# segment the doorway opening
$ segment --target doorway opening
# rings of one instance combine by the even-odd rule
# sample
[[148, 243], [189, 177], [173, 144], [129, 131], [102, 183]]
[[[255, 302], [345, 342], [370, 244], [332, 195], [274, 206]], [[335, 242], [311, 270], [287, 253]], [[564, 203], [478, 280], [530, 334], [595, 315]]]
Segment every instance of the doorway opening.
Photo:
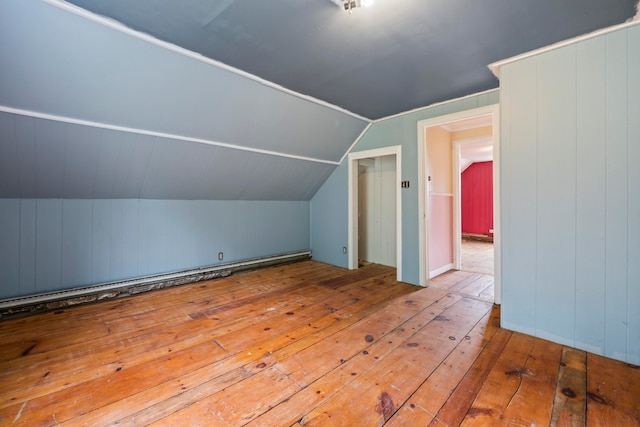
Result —
[[400, 185], [401, 169], [401, 146], [394, 146], [372, 150], [350, 153], [348, 157], [348, 211], [348, 269], [358, 269], [360, 260], [393, 266], [397, 271], [397, 280], [402, 281], [402, 218]]
[[[493, 275], [484, 279], [492, 284], [492, 301], [499, 304], [501, 295], [500, 280], [499, 208], [500, 204], [499, 183], [499, 109], [497, 105], [493, 105], [418, 122], [419, 194], [419, 252], [421, 285], [428, 286], [432, 278], [437, 285], [439, 279], [433, 279], [441, 274], [453, 270], [481, 268], [472, 264], [489, 251], [494, 256], [487, 261], [490, 265], [481, 272], [472, 272], [476, 274]], [[470, 165], [484, 163], [483, 168], [490, 167], [492, 180], [489, 184], [493, 199], [489, 207], [493, 226], [483, 228], [477, 233], [468, 233], [467, 237], [473, 237], [477, 240], [463, 239], [462, 220], [462, 208], [461, 175]], [[495, 242], [488, 248], [483, 240], [491, 240]], [[486, 257], [482, 262], [487, 263]]]
[[390, 155], [373, 158], [359, 159], [358, 164], [358, 259], [359, 265], [366, 263], [372, 263], [396, 267], [396, 233], [395, 226], [396, 222], [395, 201], [396, 197], [395, 156]]
[[452, 151], [454, 199], [454, 240], [459, 243], [454, 249], [454, 269], [483, 274], [494, 275], [494, 194], [493, 159], [494, 161], [492, 118], [488, 115], [474, 119], [455, 122], [444, 126], [451, 131], [453, 151]]

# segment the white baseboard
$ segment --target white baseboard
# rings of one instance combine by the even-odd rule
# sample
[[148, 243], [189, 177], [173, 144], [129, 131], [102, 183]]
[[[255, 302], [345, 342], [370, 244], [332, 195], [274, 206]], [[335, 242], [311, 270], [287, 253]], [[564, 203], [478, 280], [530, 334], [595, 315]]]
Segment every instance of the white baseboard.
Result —
[[446, 272], [452, 269], [454, 269], [454, 263], [449, 263], [451, 264], [444, 265], [444, 266], [429, 272], [429, 279], [430, 279]]

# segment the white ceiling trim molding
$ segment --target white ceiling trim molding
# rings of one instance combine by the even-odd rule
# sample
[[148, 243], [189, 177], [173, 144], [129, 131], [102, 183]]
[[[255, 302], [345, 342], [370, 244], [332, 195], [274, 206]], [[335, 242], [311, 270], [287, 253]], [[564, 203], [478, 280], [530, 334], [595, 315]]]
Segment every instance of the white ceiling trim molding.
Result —
[[351, 153], [353, 149], [370, 128], [372, 124], [370, 121], [360, 134], [354, 141], [348, 149], [344, 154], [340, 160], [338, 164], [341, 164], [346, 157]]
[[486, 127], [490, 127], [492, 124], [491, 120], [488, 120], [482, 116], [477, 118], [467, 120], [459, 122], [454, 122], [440, 126], [444, 129], [449, 132], [458, 132]]
[[61, 0], [41, 0], [42, 2], [120, 32], [157, 46], [205, 63], [230, 72], [282, 92], [316, 104], [342, 113], [366, 122], [371, 122], [371, 119], [359, 115], [343, 108], [319, 99], [286, 88], [282, 86], [249, 73], [181, 47], [158, 39], [152, 36], [132, 29], [112, 19], [97, 15], [79, 7]]
[[8, 113], [37, 118], [59, 122], [117, 131], [118, 131], [184, 141], [209, 145], [236, 150], [305, 161], [339, 166], [340, 162], [314, 158], [267, 150], [243, 146], [204, 139], [135, 128], [119, 126], [96, 122], [37, 112], [19, 109], [0, 105], [0, 112]]
[[489, 64], [488, 67], [495, 76], [500, 80], [500, 71], [501, 67], [507, 64], [560, 48], [587, 40], [626, 28], [640, 24], [640, 11], [632, 20], [624, 23], [612, 26], [566, 40], [541, 48]]
[[438, 106], [474, 97], [499, 91], [499, 88], [495, 88], [476, 93], [471, 94], [461, 97], [443, 101], [432, 104], [396, 114], [374, 120], [373, 123], [377, 123], [383, 121], [418, 112], [422, 110], [433, 108]]

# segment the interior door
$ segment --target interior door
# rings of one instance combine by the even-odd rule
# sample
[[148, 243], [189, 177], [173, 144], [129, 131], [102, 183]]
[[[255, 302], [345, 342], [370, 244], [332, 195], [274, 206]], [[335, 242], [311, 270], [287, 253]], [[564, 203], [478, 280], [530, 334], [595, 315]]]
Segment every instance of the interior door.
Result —
[[395, 267], [396, 265], [396, 184], [395, 156], [390, 155], [367, 159], [361, 159], [358, 163], [358, 252], [360, 260]]

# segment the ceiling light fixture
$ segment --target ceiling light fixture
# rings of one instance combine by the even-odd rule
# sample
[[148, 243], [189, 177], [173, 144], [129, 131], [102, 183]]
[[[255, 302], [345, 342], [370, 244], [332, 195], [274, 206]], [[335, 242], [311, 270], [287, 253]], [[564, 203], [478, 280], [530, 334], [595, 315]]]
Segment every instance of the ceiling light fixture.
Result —
[[353, 9], [361, 7], [367, 7], [371, 6], [374, 2], [374, 0], [331, 0], [336, 4], [341, 7], [346, 11], [350, 13]]

